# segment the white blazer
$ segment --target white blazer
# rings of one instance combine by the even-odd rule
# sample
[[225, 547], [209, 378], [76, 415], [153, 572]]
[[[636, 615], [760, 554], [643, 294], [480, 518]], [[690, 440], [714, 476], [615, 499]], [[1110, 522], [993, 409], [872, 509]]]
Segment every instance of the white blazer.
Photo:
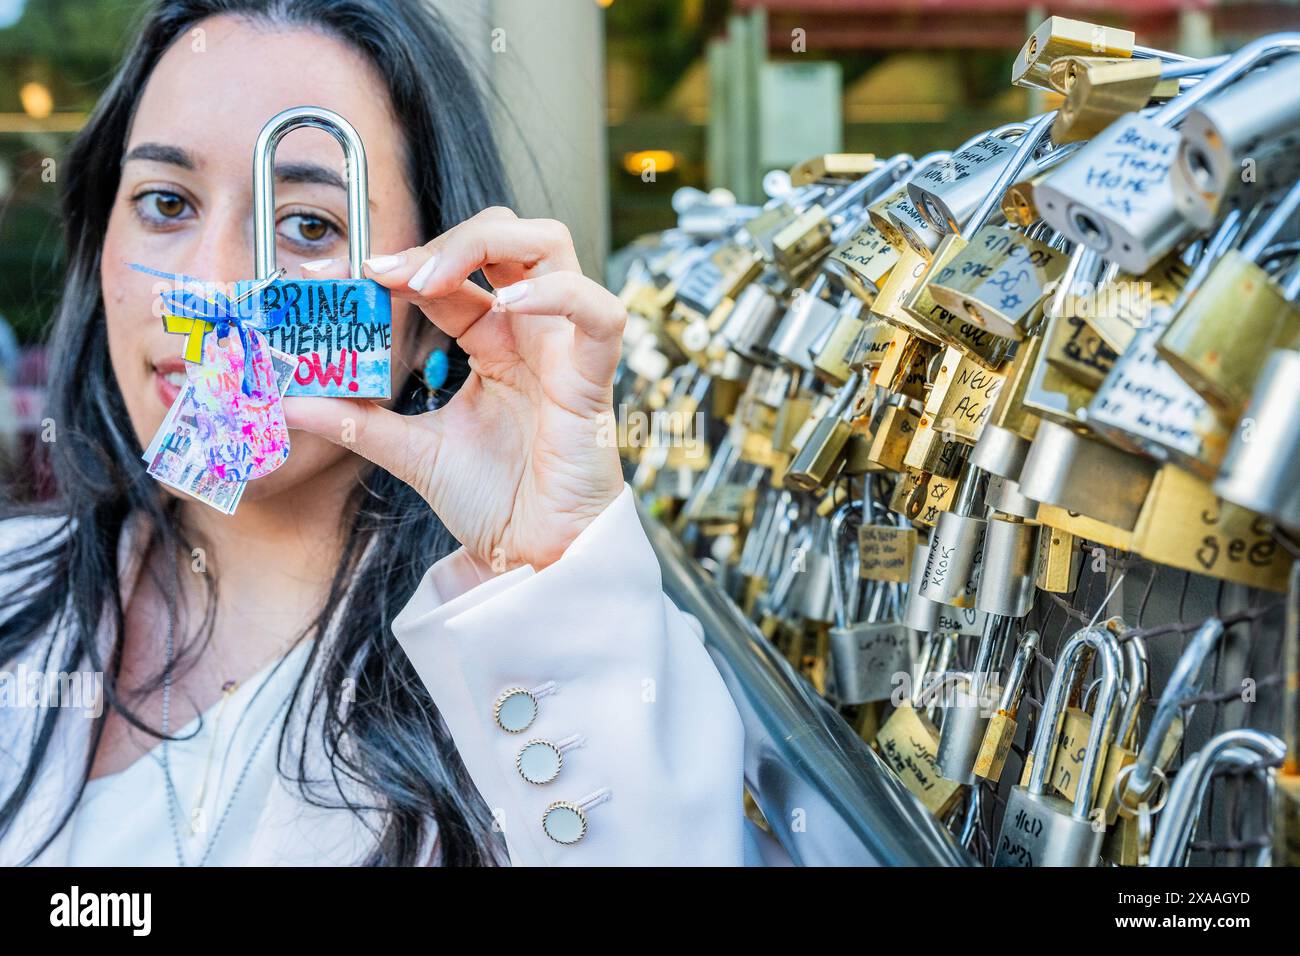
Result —
[[[504, 836], [513, 865], [756, 865], [789, 863], [779, 846], [745, 818], [742, 807], [744, 734], [738, 712], [702, 642], [700, 624], [664, 596], [658, 564], [636, 514], [631, 488], [624, 491], [576, 538], [558, 561], [539, 572], [528, 565], [497, 575], [462, 548], [432, 566], [393, 624], [393, 632], [441, 712], [465, 766]], [[359, 862], [373, 845], [373, 834], [349, 811], [317, 808], [303, 801], [295, 784], [279, 779], [258, 811], [248, 864], [341, 865]], [[88, 752], [92, 721], [71, 711], [61, 717], [34, 791], [0, 845], [0, 865], [20, 863], [46, 836], [73, 794]], [[23, 761], [37, 714], [32, 708], [0, 708], [0, 800], [9, 794]], [[580, 742], [565, 752], [558, 776], [544, 786], [526, 781], [515, 764], [522, 745], [533, 739]], [[560, 844], [543, 832], [542, 816], [554, 802], [576, 802], [594, 794], [605, 799], [586, 810], [587, 832], [574, 844]], [[534, 722], [520, 734], [500, 728], [493, 712], [500, 696], [512, 688], [540, 690]], [[50, 532], [40, 519], [0, 523], [0, 551]], [[25, 654], [28, 667], [56, 667], [65, 634], [57, 634]], [[36, 863], [66, 863], [73, 828], [69, 824]], [[326, 769], [324, 753], [308, 754], [310, 768]]]

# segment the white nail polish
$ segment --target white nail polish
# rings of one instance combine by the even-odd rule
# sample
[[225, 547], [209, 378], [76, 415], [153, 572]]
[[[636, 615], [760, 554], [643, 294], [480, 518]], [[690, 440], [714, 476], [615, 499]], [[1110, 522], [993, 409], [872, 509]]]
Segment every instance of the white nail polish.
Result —
[[422, 292], [424, 287], [428, 282], [437, 266], [438, 261], [438, 257], [435, 255], [425, 262], [415, 274], [409, 279], [408, 285], [411, 289], [417, 292]]
[[405, 253], [402, 254], [378, 256], [364, 260], [366, 266], [372, 273], [381, 274], [388, 272], [402, 264], [405, 260]]
[[322, 271], [332, 264], [335, 260], [331, 258], [315, 260], [302, 263], [301, 268], [308, 271], [315, 272]]
[[515, 302], [523, 298], [529, 290], [529, 283], [525, 282], [521, 282], [498, 290], [496, 296], [498, 302], [504, 304]]

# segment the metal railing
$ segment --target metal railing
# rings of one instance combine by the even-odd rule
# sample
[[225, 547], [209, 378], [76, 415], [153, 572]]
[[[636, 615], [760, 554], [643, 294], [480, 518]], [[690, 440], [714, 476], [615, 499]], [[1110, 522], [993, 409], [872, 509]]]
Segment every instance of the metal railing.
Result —
[[745, 727], [746, 745], [744, 767], [747, 786], [783, 848], [797, 865], [967, 866], [974, 861], [828, 703], [819, 697], [684, 549], [679, 540], [638, 505], [641, 520], [661, 566], [664, 590], [680, 609], [694, 615], [702, 625], [706, 646], [733, 698]]

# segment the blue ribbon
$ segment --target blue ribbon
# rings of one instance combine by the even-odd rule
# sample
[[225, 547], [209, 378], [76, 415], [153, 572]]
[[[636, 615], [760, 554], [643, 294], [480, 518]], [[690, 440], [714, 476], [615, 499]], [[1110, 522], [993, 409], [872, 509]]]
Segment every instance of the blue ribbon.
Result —
[[[211, 300], [182, 288], [169, 290], [162, 293], [166, 314], [208, 322], [214, 325], [218, 341], [227, 339], [232, 326], [237, 330], [243, 349], [244, 367], [240, 390], [251, 397], [254, 393], [255, 376], [253, 368], [253, 351], [246, 326], [259, 313], [255, 303], [259, 296], [254, 295], [235, 302], [213, 289]], [[135, 270], [158, 277], [171, 280], [178, 285], [197, 284], [204, 288], [211, 288], [215, 284], [193, 277], [160, 271], [135, 263], [127, 263]], [[274, 326], [284, 318], [284, 310], [277, 310], [267, 315], [265, 325]]]

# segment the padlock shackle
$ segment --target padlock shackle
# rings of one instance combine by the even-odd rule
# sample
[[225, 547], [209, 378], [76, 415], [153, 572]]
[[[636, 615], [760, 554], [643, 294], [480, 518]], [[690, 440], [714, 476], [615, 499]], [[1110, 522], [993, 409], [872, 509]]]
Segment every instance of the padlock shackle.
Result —
[[1035, 757], [1028, 785], [1029, 793], [1039, 797], [1046, 792], [1048, 777], [1064, 717], [1069, 689], [1082, 662], [1081, 656], [1086, 649], [1094, 649], [1102, 674], [1102, 680], [1070, 816], [1077, 820], [1088, 820], [1105, 766], [1108, 742], [1112, 739], [1118, 710], [1123, 667], [1122, 655], [1115, 637], [1103, 626], [1090, 626], [1075, 633], [1066, 643], [1061, 653], [1039, 719], [1030, 753]]
[[[844, 524], [855, 510], [862, 514], [864, 506], [864, 499], [854, 499], [841, 504], [833, 513], [831, 517], [827, 544], [831, 563], [830, 571], [833, 607], [836, 627], [844, 628], [850, 625], [848, 603], [846, 599], [847, 589], [841, 581], [839, 571], [841, 555], [840, 550], [840, 534]], [[860, 572], [861, 555], [858, 551], [857, 566]], [[856, 582], [859, 575], [855, 575]]]
[[1300, 50], [1300, 33], [1291, 32], [1275, 34], [1259, 38], [1244, 45], [1191, 89], [1170, 100], [1153, 114], [1152, 120], [1160, 126], [1171, 127], [1180, 121], [1193, 109], [1251, 68], [1268, 59], [1281, 54]]
[[1049, 134], [1057, 111], [1049, 111], [1034, 120], [1019, 139], [1014, 153], [978, 206], [962, 227], [961, 236], [968, 240], [984, 225], [993, 213], [1001, 208], [1001, 200], [1007, 188], [1016, 181], [1021, 172], [1041, 144], [1044, 137]]
[[1270, 213], [1263, 223], [1246, 239], [1241, 248], [1241, 253], [1252, 262], [1258, 262], [1263, 256], [1273, 238], [1284, 228], [1300, 207], [1300, 181], [1296, 181], [1286, 192], [1278, 204]]
[[1151, 847], [1149, 867], [1183, 866], [1213, 777], [1226, 766], [1241, 769], [1281, 760], [1285, 750], [1281, 741], [1269, 734], [1249, 728], [1240, 728], [1222, 732], [1214, 737], [1199, 751], [1185, 761], [1173, 784]]
[[1222, 621], [1212, 617], [1197, 630], [1178, 659], [1158, 701], [1154, 716], [1141, 745], [1132, 771], [1127, 778], [1121, 799], [1127, 802], [1130, 798], [1134, 804], [1147, 796], [1155, 785], [1155, 764], [1169, 731], [1182, 709], [1183, 701], [1195, 693], [1204, 662], [1224, 632]]
[[[1114, 743], [1123, 746], [1129, 746], [1129, 741], [1136, 727], [1141, 706], [1144, 702], [1149, 684], [1149, 658], [1146, 642], [1141, 636], [1136, 634], [1122, 642], [1125, 665], [1123, 695], [1123, 703], [1118, 717]], [[1107, 624], [1118, 637], [1124, 635], [1117, 628], [1128, 629], [1119, 618], [1115, 618]]]
[[827, 218], [835, 216], [861, 200], [876, 187], [886, 180], [892, 185], [897, 182], [900, 176], [911, 168], [914, 162], [913, 157], [905, 152], [895, 155], [842, 189], [838, 194], [823, 207]]
[[1026, 687], [1028, 670], [1037, 652], [1040, 637], [1038, 631], [1032, 630], [1023, 634], [1009, 668], [998, 707], [999, 711], [1013, 718], [1017, 712]]
[[370, 234], [367, 163], [363, 142], [354, 127], [338, 113], [322, 107], [300, 106], [281, 111], [266, 122], [259, 133], [253, 151], [253, 218], [255, 279], [268, 278], [276, 269], [276, 240], [274, 211], [275, 153], [281, 139], [290, 131], [303, 127], [313, 127], [330, 133], [343, 148], [347, 186], [350, 278], [363, 279], [363, 261], [369, 256]]

